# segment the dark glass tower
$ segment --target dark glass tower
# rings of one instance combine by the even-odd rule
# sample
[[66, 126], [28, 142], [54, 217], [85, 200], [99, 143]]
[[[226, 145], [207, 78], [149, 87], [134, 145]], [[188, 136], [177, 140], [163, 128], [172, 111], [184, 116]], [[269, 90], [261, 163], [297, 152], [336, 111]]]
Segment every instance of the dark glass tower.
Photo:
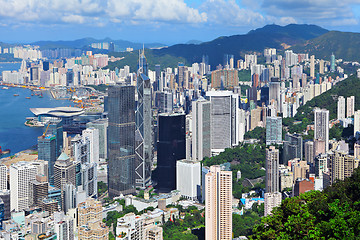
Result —
[[162, 192], [167, 192], [176, 189], [176, 164], [177, 160], [186, 159], [186, 150], [185, 127], [185, 114], [174, 113], [172, 114], [160, 114], [158, 118], [159, 134], [158, 146], [157, 167], [156, 173], [157, 179], [157, 189]]
[[135, 86], [117, 86], [109, 87], [108, 94], [108, 118], [109, 122], [108, 129], [108, 155], [109, 159], [108, 166], [108, 178], [109, 196], [112, 198], [120, 195], [121, 194], [130, 194], [135, 192]]
[[54, 165], [57, 158], [56, 149], [56, 135], [54, 134], [47, 134], [46, 136], [42, 136], [38, 137], [38, 159], [40, 160], [44, 160], [48, 162], [48, 164], [49, 184], [53, 186], [54, 184]]

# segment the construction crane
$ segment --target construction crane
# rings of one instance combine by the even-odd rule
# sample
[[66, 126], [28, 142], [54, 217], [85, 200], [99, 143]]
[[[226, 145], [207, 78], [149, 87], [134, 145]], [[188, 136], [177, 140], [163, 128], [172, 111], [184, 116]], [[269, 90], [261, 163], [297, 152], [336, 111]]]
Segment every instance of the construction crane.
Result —
[[48, 123], [48, 124], [45, 131], [42, 136], [44, 138], [47, 132], [50, 125], [50, 123]]

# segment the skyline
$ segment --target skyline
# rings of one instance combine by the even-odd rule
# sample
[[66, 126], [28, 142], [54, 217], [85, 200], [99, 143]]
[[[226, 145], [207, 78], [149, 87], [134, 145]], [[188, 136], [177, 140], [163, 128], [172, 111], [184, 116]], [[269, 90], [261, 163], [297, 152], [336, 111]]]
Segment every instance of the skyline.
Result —
[[87, 37], [92, 37], [100, 39], [106, 37], [137, 42], [141, 41], [145, 43], [156, 42], [167, 44], [185, 43], [191, 40], [209, 41], [218, 37], [246, 33], [251, 30], [270, 24], [286, 25], [291, 23], [304, 24], [314, 24], [330, 30], [349, 31], [355, 32], [359, 30], [360, 5], [358, 1], [348, 0], [340, 2], [333, 0], [325, 0], [313, 2], [306, 1], [299, 5], [295, 0], [278, 0], [274, 1], [264, 0], [255, 4], [251, 1], [247, 0], [238, 1], [234, 0], [151, 0], [144, 2], [137, 0], [122, 0], [118, 1], [112, 0], [103, 1], [93, 0], [68, 0], [64, 1], [56, 0], [45, 2], [38, 0], [0, 0], [1, 7], [0, 12], [1, 25], [0, 23], [1, 42], [16, 43], [29, 43], [41, 40], [72, 40]]

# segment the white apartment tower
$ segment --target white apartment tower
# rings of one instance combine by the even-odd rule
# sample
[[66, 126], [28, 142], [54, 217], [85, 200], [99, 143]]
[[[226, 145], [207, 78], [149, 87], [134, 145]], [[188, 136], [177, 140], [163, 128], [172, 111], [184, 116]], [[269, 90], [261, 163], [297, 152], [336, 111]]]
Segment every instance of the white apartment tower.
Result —
[[94, 128], [88, 128], [84, 130], [83, 130], [82, 134], [83, 138], [88, 138], [90, 142], [90, 162], [98, 164], [99, 162], [99, 130]]
[[357, 132], [360, 132], [360, 110], [357, 110], [354, 115], [354, 136], [358, 135], [357, 134]]
[[201, 165], [199, 161], [180, 160], [176, 162], [176, 180], [177, 190], [179, 190], [181, 194], [181, 196], [191, 200], [195, 201], [199, 199], [201, 194], [200, 192], [201, 186]]
[[264, 198], [264, 213], [265, 217], [269, 215], [271, 215], [272, 211], [274, 207], [277, 207], [281, 205], [282, 196], [280, 192], [275, 192], [273, 193], [265, 193]]
[[274, 147], [276, 146], [270, 146], [266, 151], [266, 161], [265, 165], [266, 169], [266, 192], [269, 193], [278, 192], [279, 190], [279, 150]]
[[30, 182], [36, 179], [37, 171], [37, 167], [28, 162], [19, 162], [10, 166], [10, 200], [11, 210], [20, 211], [24, 210], [30, 206], [31, 198], [30, 186], [29, 182]]
[[210, 172], [206, 174], [205, 179], [205, 212], [205, 239], [208, 240], [232, 240], [232, 171], [221, 171], [220, 166], [210, 166]]
[[345, 98], [343, 96], [339, 96], [338, 100], [337, 111], [337, 118], [338, 120], [346, 118], [345, 117]]
[[5, 165], [1, 164], [0, 165], [0, 191], [7, 190], [7, 167]]
[[355, 111], [355, 96], [349, 96], [351, 97], [347, 97], [347, 118], [349, 118], [353, 116]]
[[192, 156], [193, 160], [203, 160], [204, 157], [211, 157], [211, 145], [210, 140], [211, 142], [210, 133], [211, 130], [210, 125], [210, 102], [204, 99], [205, 98], [200, 98], [200, 99], [192, 103]]
[[314, 128], [314, 139], [319, 140], [321, 140], [325, 142], [325, 151], [327, 152], [329, 149], [329, 111], [325, 109], [315, 109], [314, 112], [314, 120], [315, 124]]

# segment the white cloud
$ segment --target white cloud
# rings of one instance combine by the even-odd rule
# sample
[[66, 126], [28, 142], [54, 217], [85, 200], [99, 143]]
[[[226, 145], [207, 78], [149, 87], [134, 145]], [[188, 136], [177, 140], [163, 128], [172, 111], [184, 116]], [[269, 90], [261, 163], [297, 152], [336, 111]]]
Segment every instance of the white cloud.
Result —
[[71, 23], [76, 23], [83, 24], [85, 22], [85, 18], [83, 16], [77, 15], [67, 15], [69, 16], [64, 16], [61, 18], [64, 22]]
[[220, 24], [225, 24], [228, 26], [259, 26], [265, 24], [265, 19], [263, 15], [257, 12], [248, 9], [242, 8], [233, 0], [207, 0], [199, 7], [206, 12], [208, 17], [208, 21], [211, 23]]

